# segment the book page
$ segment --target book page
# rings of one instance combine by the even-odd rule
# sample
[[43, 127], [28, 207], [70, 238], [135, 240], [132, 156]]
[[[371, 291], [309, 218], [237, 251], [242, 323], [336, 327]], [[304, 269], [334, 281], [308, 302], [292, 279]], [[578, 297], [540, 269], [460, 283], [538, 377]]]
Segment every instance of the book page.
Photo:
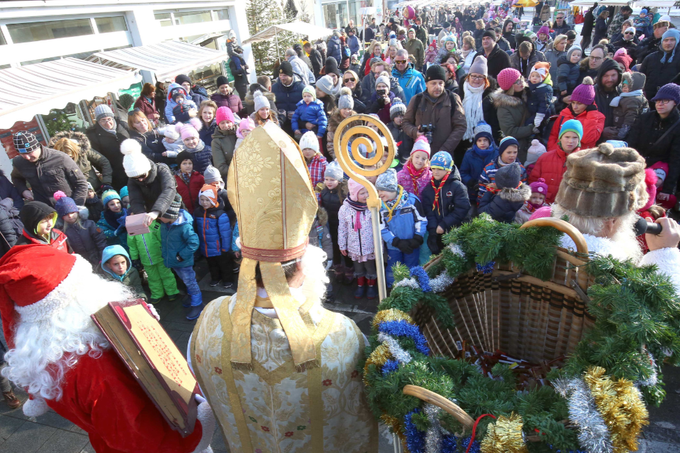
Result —
[[176, 392], [188, 405], [197, 382], [190, 371], [186, 361], [165, 331], [155, 319], [151, 316], [143, 305], [139, 304], [122, 308], [131, 323], [130, 331], [134, 336], [141, 348], [147, 355], [150, 361], [164, 379], [170, 390]]

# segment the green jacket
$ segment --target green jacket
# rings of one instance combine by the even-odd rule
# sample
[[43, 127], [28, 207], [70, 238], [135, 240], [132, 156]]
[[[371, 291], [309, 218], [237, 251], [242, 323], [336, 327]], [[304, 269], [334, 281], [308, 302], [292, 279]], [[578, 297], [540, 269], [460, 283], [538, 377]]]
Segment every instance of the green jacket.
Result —
[[163, 264], [161, 240], [161, 223], [156, 219], [149, 228], [151, 232], [139, 235], [128, 235], [127, 241], [130, 252], [130, 258], [133, 260], [140, 260], [144, 266], [159, 264]]

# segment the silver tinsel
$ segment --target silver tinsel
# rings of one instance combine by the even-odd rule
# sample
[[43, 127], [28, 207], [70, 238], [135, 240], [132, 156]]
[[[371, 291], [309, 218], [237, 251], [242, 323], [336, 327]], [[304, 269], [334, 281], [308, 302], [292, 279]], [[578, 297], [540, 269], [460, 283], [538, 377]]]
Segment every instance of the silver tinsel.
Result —
[[439, 407], [430, 404], [426, 404], [423, 409], [428, 418], [430, 425], [426, 433], [425, 442], [425, 449], [426, 453], [439, 453], [441, 449], [442, 433], [438, 415], [441, 410]]
[[645, 387], [649, 387], [657, 385], [658, 381], [657, 365], [653, 356], [648, 351], [644, 351], [648, 355], [650, 362], [652, 373], [649, 378], [637, 382], [637, 386], [638, 385]]
[[411, 278], [404, 279], [394, 284], [394, 287], [409, 287], [413, 289], [420, 289], [420, 286], [418, 282], [415, 278], [411, 277]]
[[446, 271], [441, 272], [436, 278], [430, 280], [429, 284], [432, 289], [433, 293], [438, 293], [442, 292], [451, 285], [453, 284], [454, 280]]
[[603, 418], [596, 408], [594, 400], [590, 391], [585, 382], [581, 378], [568, 379], [558, 379], [553, 382], [554, 388], [559, 394], [568, 399], [569, 413], [569, 420], [578, 426], [579, 432], [578, 437], [580, 446], [586, 451], [590, 453], [609, 453], [613, 452], [613, 447], [610, 434]]
[[465, 257], [465, 253], [459, 245], [453, 243], [448, 246], [448, 247], [450, 250], [454, 255], [458, 255], [464, 257]]
[[400, 363], [409, 363], [412, 359], [409, 353], [401, 348], [396, 339], [389, 335], [382, 332], [378, 334], [378, 340], [386, 344], [390, 352], [394, 358], [396, 360]]

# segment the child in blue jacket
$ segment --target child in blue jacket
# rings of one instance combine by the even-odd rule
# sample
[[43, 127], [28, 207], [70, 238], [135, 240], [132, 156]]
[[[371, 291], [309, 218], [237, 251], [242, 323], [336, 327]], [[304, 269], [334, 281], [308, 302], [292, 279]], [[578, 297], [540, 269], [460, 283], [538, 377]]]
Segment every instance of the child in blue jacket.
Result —
[[180, 85], [176, 83], [172, 83], [168, 88], [168, 93], [165, 110], [165, 113], [168, 123], [173, 124], [179, 121], [175, 116], [175, 110], [178, 105], [182, 106], [178, 110], [186, 120], [183, 121], [187, 121], [191, 116], [190, 110], [194, 110], [193, 115], [195, 117], [197, 113], [197, 107], [184, 88]]
[[165, 266], [174, 270], [186, 286], [190, 299], [189, 303], [183, 303], [184, 308], [190, 308], [185, 319], [194, 320], [198, 318], [203, 308], [202, 294], [199, 287], [193, 267], [194, 263], [194, 253], [199, 249], [199, 238], [193, 228], [193, 217], [177, 204], [172, 203], [170, 207], [159, 219], [163, 224], [161, 228], [161, 234], [162, 256]]
[[217, 187], [205, 184], [199, 194], [199, 205], [193, 213], [200, 242], [200, 253], [206, 257], [211, 277], [210, 287], [216, 287], [221, 280], [226, 290], [232, 289], [233, 271], [230, 254], [232, 238], [232, 233], [229, 219], [223, 208], [217, 193]]
[[316, 95], [315, 88], [311, 86], [306, 86], [303, 90], [303, 99], [296, 104], [296, 109], [291, 120], [291, 124], [296, 138], [302, 135], [301, 127], [307, 130], [306, 123], [310, 123], [316, 126], [316, 135], [320, 138], [325, 134], [328, 123], [327, 117], [324, 108], [324, 103], [316, 99]]
[[475, 139], [472, 147], [467, 150], [463, 159], [460, 170], [460, 177], [463, 183], [467, 188], [470, 201], [476, 205], [477, 200], [478, 186], [479, 178], [485, 166], [494, 160], [498, 155], [498, 149], [494, 141], [491, 128], [486, 122], [480, 121], [474, 129]]
[[111, 189], [103, 192], [102, 199], [104, 210], [96, 226], [104, 233], [108, 245], [120, 245], [124, 247], [127, 252], [129, 249], [127, 243], [127, 231], [125, 225], [127, 213], [127, 209], [122, 206], [120, 196], [115, 190]]
[[375, 184], [382, 202], [380, 214], [381, 236], [387, 245], [388, 259], [386, 274], [386, 279], [388, 287], [392, 286], [394, 279], [392, 267], [399, 261], [410, 268], [419, 265], [419, 250], [424, 241], [424, 236], [426, 232], [427, 220], [423, 215], [418, 197], [405, 191], [397, 182], [397, 175], [395, 169], [389, 169], [379, 176]]

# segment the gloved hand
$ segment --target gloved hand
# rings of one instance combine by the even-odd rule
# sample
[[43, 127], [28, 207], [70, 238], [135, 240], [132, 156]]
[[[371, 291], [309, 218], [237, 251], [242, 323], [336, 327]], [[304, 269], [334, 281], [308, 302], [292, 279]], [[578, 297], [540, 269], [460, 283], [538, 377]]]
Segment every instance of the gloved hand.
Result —
[[422, 236], [418, 235], [414, 235], [414, 237], [410, 240], [412, 245], [412, 247], [414, 250], [418, 248], [422, 245], [424, 241]]
[[402, 253], [409, 254], [413, 252], [413, 250], [410, 244], [409, 240], [400, 239], [395, 237], [392, 242], [392, 245], [399, 249]]
[[143, 267], [141, 262], [138, 258], [137, 260], [132, 260], [132, 266], [136, 268], [137, 270], [141, 270]]
[[439, 254], [441, 251], [437, 238], [437, 234], [430, 234], [428, 237], [428, 246], [432, 254]]

